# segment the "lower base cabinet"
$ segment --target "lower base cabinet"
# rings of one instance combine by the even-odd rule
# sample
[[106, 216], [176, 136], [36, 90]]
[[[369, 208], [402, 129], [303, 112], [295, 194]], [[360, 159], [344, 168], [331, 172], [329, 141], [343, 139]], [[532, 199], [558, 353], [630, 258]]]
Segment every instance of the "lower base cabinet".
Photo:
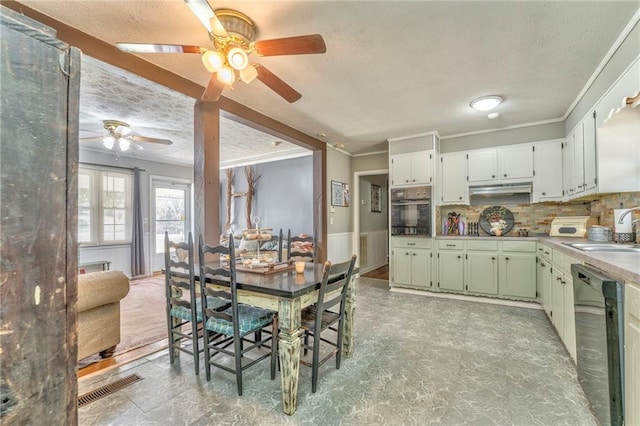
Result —
[[499, 279], [500, 285], [500, 294], [509, 297], [536, 299], [536, 271], [535, 254], [502, 254], [499, 258], [499, 265], [500, 275]]
[[442, 290], [461, 292], [464, 290], [464, 260], [462, 251], [442, 251], [438, 253], [438, 272], [437, 289]]
[[432, 287], [431, 248], [431, 240], [423, 238], [399, 237], [392, 237], [391, 260], [391, 285], [422, 288], [429, 289]]
[[554, 250], [552, 271], [551, 278], [551, 307], [550, 318], [566, 348], [574, 361], [576, 360], [576, 347], [574, 302], [573, 281], [570, 269], [571, 263], [582, 263], [578, 261]]
[[466, 267], [466, 280], [465, 289], [470, 293], [476, 293], [482, 295], [498, 295], [498, 255], [495, 253], [473, 252], [469, 252], [465, 255]]
[[640, 425], [640, 283], [627, 283], [625, 287], [625, 378], [625, 425]]

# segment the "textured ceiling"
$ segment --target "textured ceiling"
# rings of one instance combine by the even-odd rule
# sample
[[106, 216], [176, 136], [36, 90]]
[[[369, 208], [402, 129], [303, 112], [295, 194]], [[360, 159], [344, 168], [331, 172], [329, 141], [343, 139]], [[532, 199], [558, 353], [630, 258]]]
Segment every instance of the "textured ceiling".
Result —
[[[548, 2], [356, 1], [209, 1], [214, 8], [233, 8], [247, 14], [256, 22], [259, 40], [320, 32], [326, 40], [327, 54], [255, 58], [301, 93], [303, 99], [290, 105], [257, 81], [249, 85], [239, 82], [223, 95], [313, 136], [323, 133], [329, 143], [343, 143], [347, 151], [354, 154], [386, 149], [385, 139], [434, 130], [443, 136], [557, 119], [562, 117], [639, 6], [640, 1], [560, 1]], [[206, 31], [182, 0], [158, 1], [77, 1], [21, 1], [26, 5], [112, 44], [122, 41], [190, 44], [210, 46]], [[205, 86], [209, 77], [197, 55], [177, 54], [142, 54], [142, 58]], [[190, 105], [187, 114], [171, 109], [140, 121], [128, 118], [146, 130], [183, 128], [174, 118], [192, 123]], [[502, 95], [506, 101], [496, 109], [501, 118], [489, 121], [485, 114], [470, 109], [468, 105], [473, 98], [488, 94]], [[137, 106], [139, 111], [155, 109], [150, 99], [146, 104]], [[134, 103], [143, 97], [130, 91], [125, 93]], [[95, 112], [95, 119], [102, 120], [104, 115]]]

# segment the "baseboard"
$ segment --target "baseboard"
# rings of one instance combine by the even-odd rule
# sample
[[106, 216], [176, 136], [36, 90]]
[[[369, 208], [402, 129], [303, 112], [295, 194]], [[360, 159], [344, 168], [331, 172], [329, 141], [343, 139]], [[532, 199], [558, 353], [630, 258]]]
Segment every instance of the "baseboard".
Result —
[[544, 309], [539, 303], [533, 302], [518, 301], [502, 299], [498, 299], [479, 296], [472, 296], [447, 293], [437, 293], [424, 290], [415, 290], [406, 288], [390, 287], [390, 291], [400, 293], [433, 297], [460, 300], [481, 303], [517, 307], [540, 310]]
[[388, 264], [387, 262], [383, 262], [372, 266], [368, 266], [364, 268], [360, 267], [359, 275], [363, 275], [371, 271], [375, 270]]

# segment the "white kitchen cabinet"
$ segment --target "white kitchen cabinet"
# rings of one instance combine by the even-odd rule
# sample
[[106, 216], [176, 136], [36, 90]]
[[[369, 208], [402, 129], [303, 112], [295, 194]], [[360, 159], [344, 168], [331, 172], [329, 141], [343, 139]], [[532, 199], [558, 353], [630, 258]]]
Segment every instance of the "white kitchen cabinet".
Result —
[[536, 274], [536, 242], [532, 241], [502, 241], [500, 245], [501, 250], [498, 261], [499, 275], [499, 294], [504, 297], [509, 298], [517, 298], [536, 299], [537, 295]]
[[572, 152], [573, 156], [573, 193], [576, 195], [584, 191], [584, 143], [582, 121], [574, 130], [571, 135], [573, 139], [573, 148]]
[[440, 205], [454, 204], [469, 205], [469, 194], [467, 178], [467, 161], [465, 152], [463, 152], [441, 154], [440, 158], [441, 164], [441, 192]]
[[575, 329], [574, 302], [573, 281], [570, 269], [571, 264], [580, 262], [554, 249], [553, 254], [553, 269], [551, 286], [552, 288], [551, 315], [551, 319], [556, 329], [564, 344], [574, 361], [576, 360], [576, 342]]
[[391, 277], [391, 284], [394, 286], [402, 286], [428, 288], [432, 288], [431, 247], [431, 239], [424, 238], [404, 237], [393, 237], [391, 255], [392, 262]]
[[550, 263], [543, 258], [538, 258], [537, 265], [536, 278], [539, 295], [540, 304], [549, 318], [551, 317], [552, 290], [551, 286], [552, 282], [552, 267]]
[[538, 142], [534, 144], [534, 172], [532, 202], [557, 201], [561, 201], [563, 196], [563, 188], [562, 184], [563, 180], [562, 163], [562, 144], [563, 140], [552, 140], [550, 141]]
[[595, 190], [597, 186], [597, 170], [596, 147], [596, 113], [595, 110], [585, 118], [582, 123], [583, 131], [583, 192], [591, 192]]
[[470, 293], [475, 293], [483, 295], [498, 295], [498, 259], [497, 253], [468, 251], [465, 255], [466, 270], [465, 277], [465, 290]]
[[472, 150], [467, 153], [468, 166], [468, 182], [470, 183], [484, 181], [489, 181], [498, 179], [498, 155], [496, 149], [486, 149], [484, 150]]
[[506, 146], [498, 148], [499, 179], [507, 181], [530, 181], [533, 177], [534, 168], [533, 151], [533, 146], [529, 144], [519, 144], [517, 145]]
[[625, 355], [625, 424], [630, 425], [640, 425], [640, 284], [636, 283], [627, 283], [625, 290]]
[[437, 282], [436, 289], [445, 291], [464, 292], [464, 247], [465, 241], [462, 239], [446, 239], [437, 241], [437, 245], [438, 251], [437, 256]]
[[573, 171], [574, 167], [573, 144], [573, 135], [569, 134], [562, 146], [562, 172], [563, 176], [562, 180], [563, 188], [563, 195], [565, 199], [570, 199], [575, 195]]
[[433, 179], [433, 151], [421, 151], [419, 152], [392, 155], [390, 158], [391, 162], [391, 186], [428, 185], [432, 183]]

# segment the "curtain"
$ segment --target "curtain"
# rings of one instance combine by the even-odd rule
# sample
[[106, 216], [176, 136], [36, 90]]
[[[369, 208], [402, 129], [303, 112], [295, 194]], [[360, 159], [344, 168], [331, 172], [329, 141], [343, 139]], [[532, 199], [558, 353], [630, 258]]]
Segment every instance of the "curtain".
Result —
[[140, 191], [140, 169], [136, 166], [134, 169], [133, 196], [132, 215], [133, 222], [132, 225], [131, 263], [131, 273], [132, 277], [143, 275], [146, 273], [145, 267], [144, 242], [143, 238], [144, 234], [143, 223], [143, 218], [142, 201]]

